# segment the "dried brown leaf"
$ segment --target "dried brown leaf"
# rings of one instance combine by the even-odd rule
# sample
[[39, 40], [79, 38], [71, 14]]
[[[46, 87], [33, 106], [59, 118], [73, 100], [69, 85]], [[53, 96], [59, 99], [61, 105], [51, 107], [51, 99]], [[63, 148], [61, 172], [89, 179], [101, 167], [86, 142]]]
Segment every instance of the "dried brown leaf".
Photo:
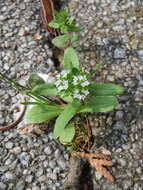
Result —
[[17, 129], [18, 133], [21, 135], [32, 137], [34, 137], [35, 139], [35, 137], [43, 135], [45, 130], [47, 129], [45, 128], [47, 128], [45, 124], [28, 124], [24, 125], [21, 127]]
[[57, 33], [55, 29], [47, 25], [53, 20], [54, 16], [54, 8], [55, 10], [54, 0], [40, 0], [42, 9], [42, 17], [43, 23], [45, 27], [48, 31], [49, 32], [54, 35], [58, 34]]
[[82, 152], [72, 152], [72, 155], [77, 156], [79, 156], [87, 158], [99, 158], [109, 160], [110, 160], [112, 159], [108, 156], [103, 154], [91, 153], [90, 154]]
[[110, 173], [104, 166], [112, 166], [113, 164], [110, 157], [106, 155], [102, 154], [98, 154], [94, 153], [93, 154], [89, 154], [82, 152], [74, 152], [73, 151], [72, 156], [81, 156], [82, 158], [86, 158], [92, 167], [96, 169], [97, 171], [101, 173], [102, 177], [103, 176], [111, 182], [114, 182], [115, 180], [114, 178]]
[[101, 173], [101, 175], [105, 177], [105, 178], [111, 182], [114, 182], [116, 180], [114, 178], [106, 168], [101, 165], [108, 166], [109, 166], [105, 160], [102, 160], [102, 163], [101, 160], [92, 159], [88, 159], [89, 162], [91, 166], [97, 170], [97, 171]]

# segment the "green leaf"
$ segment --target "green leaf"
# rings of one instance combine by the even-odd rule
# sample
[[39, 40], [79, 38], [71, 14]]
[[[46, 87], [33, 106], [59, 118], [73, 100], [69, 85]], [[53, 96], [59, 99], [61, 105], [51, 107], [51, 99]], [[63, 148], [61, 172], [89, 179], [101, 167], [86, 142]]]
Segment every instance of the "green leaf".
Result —
[[27, 122], [32, 123], [41, 123], [48, 120], [52, 119], [58, 116], [63, 110], [63, 108], [59, 106], [55, 106], [41, 105], [36, 105], [31, 108], [32, 109], [27, 110], [25, 117]]
[[78, 111], [81, 105], [81, 103], [79, 101], [75, 100], [70, 104], [69, 104], [59, 116], [56, 120], [55, 126], [54, 129], [54, 137], [57, 138], [60, 136], [61, 136], [62, 133], [65, 127], [68, 123], [74, 116]]
[[64, 34], [66, 35], [62, 35], [57, 37], [52, 40], [52, 42], [56, 47], [61, 48], [66, 48], [67, 46], [68, 39], [69, 41], [72, 37], [72, 35], [68, 34]]
[[98, 96], [93, 98], [92, 98], [89, 103], [85, 104], [87, 105], [82, 106], [79, 112], [81, 113], [82, 112], [107, 112], [112, 110], [118, 105], [118, 101], [116, 97], [112, 96]]
[[55, 16], [54, 21], [57, 21], [59, 23], [66, 22], [66, 21], [69, 16], [69, 15], [68, 11], [69, 13], [68, 8], [65, 8], [59, 11], [55, 11]]
[[72, 39], [71, 40], [72, 46], [74, 47], [78, 46], [79, 38], [80, 40], [80, 35], [78, 34], [74, 34]]
[[28, 87], [29, 85], [32, 89], [33, 88], [37, 85], [45, 83], [45, 82], [41, 77], [36, 74], [31, 74], [28, 80]]
[[60, 26], [60, 24], [53, 21], [51, 21], [48, 25], [51, 27], [58, 29]]
[[86, 29], [85, 28], [85, 27], [80, 26], [76, 26], [70, 29], [72, 30], [70, 31], [75, 32], [80, 32]]
[[74, 99], [70, 96], [66, 96], [64, 97], [60, 97], [66, 102], [71, 103], [73, 100]]
[[60, 137], [59, 138], [60, 142], [64, 144], [70, 143], [73, 139], [75, 135], [75, 128], [74, 123], [71, 123], [67, 125], [61, 133]]
[[91, 83], [91, 93], [96, 96], [114, 96], [122, 94], [124, 92], [124, 88], [118, 85], [110, 83]]
[[33, 105], [42, 104], [39, 102], [21, 102], [21, 104], [26, 105]]
[[42, 104], [49, 104], [47, 105], [51, 104], [55, 104], [53, 102], [49, 100], [45, 97], [40, 96], [35, 94], [31, 92], [28, 92], [25, 94], [37, 101]]
[[50, 83], [44, 83], [46, 84], [41, 84], [34, 87], [36, 88], [33, 88], [32, 93], [39, 95], [52, 96], [57, 96], [58, 93], [56, 88], [54, 84]]
[[74, 68], [78, 68], [76, 69], [80, 70], [80, 65], [78, 57], [76, 51], [72, 48], [70, 47], [66, 49], [64, 55], [64, 69], [67, 70], [72, 70]]

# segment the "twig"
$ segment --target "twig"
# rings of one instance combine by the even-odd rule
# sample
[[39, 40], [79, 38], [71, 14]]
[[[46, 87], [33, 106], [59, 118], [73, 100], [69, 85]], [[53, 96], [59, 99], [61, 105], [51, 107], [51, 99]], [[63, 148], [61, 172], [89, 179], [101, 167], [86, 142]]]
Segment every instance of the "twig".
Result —
[[[0, 131], [4, 131], [12, 128], [18, 124], [22, 119], [24, 115], [26, 110], [26, 106], [25, 105], [21, 105], [20, 109], [21, 109], [20, 115], [18, 117], [15, 121], [5, 126], [0, 126]], [[25, 102], [25, 99], [24, 100]]]

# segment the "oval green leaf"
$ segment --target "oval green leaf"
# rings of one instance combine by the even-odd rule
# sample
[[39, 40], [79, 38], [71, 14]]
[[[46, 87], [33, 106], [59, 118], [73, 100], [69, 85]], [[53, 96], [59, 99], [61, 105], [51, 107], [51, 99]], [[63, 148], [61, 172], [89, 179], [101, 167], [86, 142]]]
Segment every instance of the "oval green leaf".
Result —
[[37, 85], [45, 83], [46, 82], [42, 79], [44, 78], [42, 78], [36, 74], [31, 74], [29, 78], [27, 84], [28, 82], [28, 87], [29, 85], [32, 89], [33, 88]]
[[61, 135], [65, 127], [68, 123], [74, 116], [78, 111], [81, 105], [81, 104], [78, 100], [74, 100], [71, 104], [69, 104], [59, 116], [56, 120], [55, 126], [54, 129], [54, 137], [57, 138]]
[[74, 123], [71, 123], [67, 125], [61, 133], [60, 137], [59, 138], [60, 142], [64, 144], [70, 143], [73, 139], [75, 135], [75, 128]]
[[80, 114], [82, 112], [107, 112], [112, 110], [118, 105], [118, 101], [116, 97], [112, 96], [99, 96], [95, 97], [92, 99], [91, 100], [89, 103], [81, 107], [80, 112], [79, 110]]
[[78, 70], [82, 69], [80, 67], [80, 65], [77, 53], [76, 52], [73, 48], [70, 47], [66, 49], [64, 55], [64, 69], [67, 70], [72, 70], [73, 68], [77, 68]]
[[57, 37], [52, 40], [52, 42], [56, 47], [61, 48], [66, 48], [67, 46], [68, 39], [69, 40], [73, 37], [69, 34], [64, 34], [66, 35], [62, 35]]
[[110, 83], [91, 83], [91, 93], [95, 96], [114, 96], [122, 94], [124, 92], [124, 88], [119, 85], [114, 84]]
[[52, 119], [58, 116], [63, 110], [64, 109], [59, 106], [55, 106], [41, 105], [36, 105], [31, 108], [32, 109], [27, 110], [25, 117], [26, 121], [30, 123], [41, 123], [48, 120]]
[[41, 84], [34, 87], [32, 91], [32, 93], [36, 94], [37, 95], [53, 96], [57, 96], [58, 92], [54, 84], [50, 83], [44, 83], [46, 84]]

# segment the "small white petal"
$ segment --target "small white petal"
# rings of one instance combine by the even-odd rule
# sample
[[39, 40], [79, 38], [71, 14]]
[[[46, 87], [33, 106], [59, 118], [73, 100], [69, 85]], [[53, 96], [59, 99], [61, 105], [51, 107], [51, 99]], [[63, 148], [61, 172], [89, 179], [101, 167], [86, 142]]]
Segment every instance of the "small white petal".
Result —
[[63, 86], [59, 86], [58, 89], [58, 91], [60, 91], [64, 89], [64, 87]]
[[90, 85], [88, 84], [91, 84], [87, 81], [84, 82], [80, 85], [83, 87]]
[[77, 89], [73, 92], [76, 94], [78, 94], [79, 93], [79, 89]]
[[73, 82], [74, 85], [77, 85], [78, 83], [77, 79], [76, 81], [75, 79]]
[[87, 90], [83, 90], [82, 93], [85, 94], [86, 97], [89, 93], [89, 91]]
[[60, 85], [62, 81], [60, 80], [59, 80], [55, 82], [55, 85], [58, 86]]
[[83, 80], [85, 78], [82, 76], [78, 76], [79, 81], [80, 80]]
[[65, 70], [64, 69], [61, 73], [62, 77], [66, 77], [68, 75], [69, 71]]
[[59, 74], [55, 77], [58, 79], [60, 79], [61, 75]]

